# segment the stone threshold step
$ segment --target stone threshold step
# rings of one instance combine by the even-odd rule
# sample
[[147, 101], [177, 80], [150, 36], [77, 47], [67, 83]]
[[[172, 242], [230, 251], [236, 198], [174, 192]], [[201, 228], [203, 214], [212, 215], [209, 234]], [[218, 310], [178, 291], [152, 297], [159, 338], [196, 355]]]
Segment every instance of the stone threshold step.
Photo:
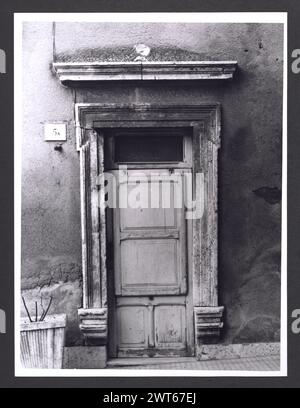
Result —
[[130, 358], [115, 358], [107, 361], [107, 368], [111, 368], [129, 366], [153, 365], [167, 364], [172, 363], [189, 363], [197, 361], [195, 357], [155, 357], [151, 358], [147, 357], [145, 358], [134, 357]]

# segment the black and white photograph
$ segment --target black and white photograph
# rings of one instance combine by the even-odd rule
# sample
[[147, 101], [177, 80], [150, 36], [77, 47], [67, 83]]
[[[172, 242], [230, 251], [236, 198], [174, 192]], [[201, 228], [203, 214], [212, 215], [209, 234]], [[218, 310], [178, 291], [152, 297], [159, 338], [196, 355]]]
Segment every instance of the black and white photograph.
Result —
[[287, 13], [127, 13], [119, 14], [73, 13], [16, 13], [15, 18], [15, 189], [15, 366], [17, 376], [238, 376], [287, 376], [286, 170], [287, 94], [286, 62], [287, 54]]

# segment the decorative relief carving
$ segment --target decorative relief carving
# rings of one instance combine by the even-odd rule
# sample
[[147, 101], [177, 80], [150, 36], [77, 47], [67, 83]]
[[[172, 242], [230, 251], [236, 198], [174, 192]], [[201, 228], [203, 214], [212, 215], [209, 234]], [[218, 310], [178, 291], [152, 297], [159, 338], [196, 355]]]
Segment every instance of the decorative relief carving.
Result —
[[219, 338], [221, 330], [223, 326], [222, 320], [224, 309], [224, 307], [195, 307], [194, 310], [195, 324], [196, 338], [199, 344], [213, 343]]
[[79, 309], [78, 312], [80, 320], [80, 327], [81, 331], [84, 336], [86, 345], [105, 345], [107, 342], [107, 336], [108, 330], [107, 317], [108, 313], [107, 308], [94, 308], [92, 309]]

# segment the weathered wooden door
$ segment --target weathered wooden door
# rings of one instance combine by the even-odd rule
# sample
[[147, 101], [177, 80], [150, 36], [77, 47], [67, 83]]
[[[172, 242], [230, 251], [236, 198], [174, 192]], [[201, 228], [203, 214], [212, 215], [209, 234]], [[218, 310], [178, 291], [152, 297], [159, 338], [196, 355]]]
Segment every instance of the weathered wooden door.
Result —
[[183, 174], [187, 169], [165, 168], [158, 168], [127, 169], [123, 171], [112, 171], [116, 181], [116, 207], [112, 212], [111, 222], [113, 226], [113, 273], [111, 291], [114, 299], [109, 338], [111, 355], [116, 357], [135, 356], [187, 356], [193, 354], [193, 323], [191, 301], [191, 281], [189, 274], [189, 260], [188, 249], [190, 244], [189, 229], [185, 215], [185, 208], [183, 204], [184, 184]]

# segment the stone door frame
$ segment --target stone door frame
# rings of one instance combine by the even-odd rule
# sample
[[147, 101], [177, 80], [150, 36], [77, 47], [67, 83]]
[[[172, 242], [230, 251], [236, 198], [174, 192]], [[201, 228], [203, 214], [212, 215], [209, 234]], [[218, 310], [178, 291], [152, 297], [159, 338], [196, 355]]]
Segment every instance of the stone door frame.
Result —
[[127, 105], [92, 103], [76, 103], [75, 107], [76, 117], [76, 137], [80, 158], [82, 264], [83, 282], [83, 307], [78, 310], [80, 321], [80, 328], [84, 336], [86, 345], [90, 345], [106, 347], [108, 340], [108, 313], [106, 257], [106, 226], [104, 204], [104, 190], [98, 184], [98, 175], [104, 172], [104, 134], [100, 129], [123, 127], [192, 127], [193, 141], [193, 174], [203, 173], [203, 186], [196, 185], [194, 195], [202, 200], [203, 210], [202, 218], [192, 222], [193, 245], [192, 254], [193, 301], [195, 332], [195, 344], [197, 350], [202, 344], [217, 342], [222, 326], [223, 307], [218, 305], [218, 151], [220, 147], [221, 119], [221, 107], [219, 103], [187, 105], [146, 104], [133, 104]]

